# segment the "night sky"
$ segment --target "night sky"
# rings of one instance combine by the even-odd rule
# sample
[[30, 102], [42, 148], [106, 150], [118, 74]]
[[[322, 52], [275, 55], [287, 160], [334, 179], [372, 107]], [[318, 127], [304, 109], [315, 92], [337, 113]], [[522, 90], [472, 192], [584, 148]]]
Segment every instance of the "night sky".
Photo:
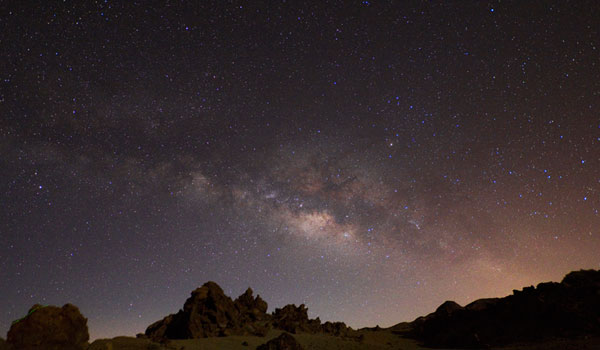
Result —
[[311, 317], [343, 321], [352, 327], [389, 326], [430, 312], [448, 298], [463, 304], [481, 297], [504, 296], [523, 286], [560, 278], [570, 270], [600, 267], [600, 1], [315, 1], [310, 4], [297, 1], [0, 1], [0, 336], [35, 303], [59, 305], [74, 303], [88, 319], [91, 338], [141, 333], [149, 324], [180, 309], [192, 290], [212, 279], [234, 298], [250, 286], [269, 303], [269, 311], [289, 303], [306, 303]]

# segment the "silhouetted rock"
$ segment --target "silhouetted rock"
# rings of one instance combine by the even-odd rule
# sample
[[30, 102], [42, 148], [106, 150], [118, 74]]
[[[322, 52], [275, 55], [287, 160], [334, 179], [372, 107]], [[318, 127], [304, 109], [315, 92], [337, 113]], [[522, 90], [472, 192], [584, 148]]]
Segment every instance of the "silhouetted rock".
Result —
[[12, 324], [7, 335], [7, 343], [15, 349], [24, 350], [82, 350], [87, 348], [89, 336], [87, 325], [87, 319], [82, 316], [79, 310], [76, 306], [70, 304], [66, 304], [61, 308], [54, 306], [43, 306], [36, 304], [29, 311], [28, 315]]
[[412, 322], [408, 334], [423, 341], [425, 345], [436, 347], [480, 347], [504, 345], [516, 342], [529, 342], [551, 337], [572, 337], [589, 335], [600, 336], [600, 271], [588, 270], [569, 273], [561, 283], [541, 283], [536, 287], [526, 287], [521, 291], [514, 290], [513, 295], [502, 298], [479, 299], [462, 308], [454, 302], [445, 302], [435, 312]]
[[443, 314], [445, 315], [449, 315], [453, 313], [457, 310], [461, 310], [462, 308], [460, 305], [453, 301], [446, 301], [436, 309], [435, 314], [439, 315]]
[[258, 295], [255, 299], [253, 296], [253, 292], [251, 288], [248, 288], [245, 293], [239, 296], [234, 302], [235, 306], [242, 317], [247, 318], [252, 321], [260, 320], [265, 319], [266, 313], [268, 306], [266, 302]]
[[319, 319], [311, 320], [308, 318], [307, 309], [304, 304], [297, 307], [293, 304], [284, 306], [283, 308], [277, 308], [272, 316], [273, 327], [279, 329], [292, 333], [304, 332], [311, 333], [316, 333], [321, 331], [321, 324]]
[[330, 322], [328, 321], [321, 325], [321, 332], [336, 336], [349, 336], [350, 328], [346, 326], [346, 324], [342, 322]]
[[248, 288], [245, 293], [239, 296], [233, 303], [238, 311], [239, 317], [239, 326], [242, 330], [236, 330], [236, 334], [247, 334], [261, 336], [265, 336], [270, 328], [270, 316], [266, 313], [268, 306], [266, 302], [258, 295], [254, 299], [252, 289]]
[[177, 339], [200, 338], [224, 335], [225, 329], [234, 327], [238, 316], [237, 311], [231, 299], [224, 295], [223, 291], [215, 282], [207, 282], [202, 287], [198, 288], [192, 292], [191, 297], [187, 299], [182, 310], [174, 315], [170, 315], [159, 321], [149, 326], [146, 331], [146, 335], [153, 339]]
[[257, 347], [257, 350], [302, 350], [303, 348], [297, 341], [293, 336], [285, 332], [283, 332], [280, 336], [269, 341], [268, 342]]
[[236, 335], [246, 335], [265, 336], [272, 327], [294, 333], [300, 332], [311, 333], [318, 333], [322, 332], [337, 336], [354, 337], [355, 334], [350, 334], [353, 330], [341, 322], [327, 322], [322, 325], [319, 319], [308, 319], [307, 307], [303, 306], [287, 305], [282, 308], [277, 308], [272, 315], [266, 313], [269, 305], [259, 296], [254, 297], [252, 289], [248, 289], [233, 302], [215, 282], [207, 282], [201, 287], [192, 292], [192, 296], [187, 299], [182, 310], [150, 325], [145, 332], [145, 336], [155, 341], [164, 341], [168, 339], [184, 339]]
[[145, 334], [150, 338], [155, 340], [200, 338], [231, 335], [257, 335], [262, 336], [266, 334], [269, 328], [268, 318], [266, 313], [267, 305], [259, 296], [253, 298], [251, 288], [233, 302], [215, 282], [207, 282], [201, 287], [193, 291], [191, 297], [187, 299], [182, 310], [176, 314], [167, 316], [162, 320], [154, 323], [147, 328]]

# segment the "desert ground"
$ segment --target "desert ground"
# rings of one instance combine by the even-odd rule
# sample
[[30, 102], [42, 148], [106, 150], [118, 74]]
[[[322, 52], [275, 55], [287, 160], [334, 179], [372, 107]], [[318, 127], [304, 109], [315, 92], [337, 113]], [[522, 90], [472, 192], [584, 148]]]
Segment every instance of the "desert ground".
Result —
[[[111, 339], [100, 339], [93, 342], [87, 350], [218, 350], [242, 350], [255, 349], [260, 345], [280, 335], [283, 331], [271, 330], [265, 337], [249, 336], [238, 336], [218, 337], [199, 339], [173, 340], [165, 344], [154, 343], [149, 340], [131, 337], [118, 337]], [[293, 334], [297, 341], [307, 350], [381, 350], [385, 349], [404, 350], [417, 350], [430, 348], [419, 346], [415, 340], [396, 335], [392, 329], [370, 330], [363, 329], [358, 332], [364, 335], [363, 341], [359, 341], [322, 334]], [[521, 344], [504, 347], [490, 348], [496, 350], [600, 350], [600, 337], [576, 339], [557, 339], [531, 344]]]
[[[105, 339], [97, 340], [91, 344], [88, 350], [148, 350], [153, 349], [157, 350], [168, 349], [187, 350], [238, 349], [242, 350], [253, 349], [280, 335], [283, 331], [271, 330], [265, 337], [251, 336], [239, 336], [217, 337], [198, 339], [172, 340], [165, 344], [152, 343], [148, 340], [129, 337], [118, 337], [111, 339]], [[360, 334], [364, 335], [362, 341], [337, 337], [324, 334], [311, 334], [305, 333], [293, 334], [294, 338], [306, 349], [322, 350], [329, 349], [346, 349], [350, 350], [371, 349], [375, 350], [384, 349], [396, 349], [411, 350], [426, 349], [417, 345], [416, 341], [398, 336], [390, 330], [381, 330], [377, 331], [361, 330]]]

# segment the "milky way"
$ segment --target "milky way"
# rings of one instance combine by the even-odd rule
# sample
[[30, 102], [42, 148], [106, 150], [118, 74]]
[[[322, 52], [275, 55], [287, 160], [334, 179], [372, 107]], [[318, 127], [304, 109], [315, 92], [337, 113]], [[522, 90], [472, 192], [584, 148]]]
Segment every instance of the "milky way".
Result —
[[0, 330], [4, 332], [34, 304], [76, 304], [89, 320], [91, 338], [139, 334], [151, 323], [178, 310], [193, 289], [212, 279], [234, 298], [250, 286], [269, 303], [269, 310], [291, 303], [308, 305], [310, 317], [343, 321], [352, 327], [389, 326], [428, 313], [448, 298], [463, 304], [476, 298], [508, 295], [518, 287], [561, 278], [569, 270], [600, 267], [600, 4], [596, 1], [444, 1], [402, 5], [379, 1], [319, 1], [308, 5], [287, 1], [240, 1], [166, 2], [162, 6], [111, 0], [81, 3], [47, 1], [28, 6], [26, 0], [0, 3], [0, 201]]

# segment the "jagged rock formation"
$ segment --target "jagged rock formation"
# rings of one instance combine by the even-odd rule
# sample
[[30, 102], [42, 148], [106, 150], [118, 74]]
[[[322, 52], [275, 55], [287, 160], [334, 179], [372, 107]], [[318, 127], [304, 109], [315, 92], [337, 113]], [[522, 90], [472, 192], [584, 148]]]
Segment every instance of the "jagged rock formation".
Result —
[[280, 336], [269, 341], [268, 342], [257, 347], [257, 350], [303, 350], [303, 348], [297, 341], [293, 336], [285, 332], [283, 332]]
[[541, 283], [536, 287], [527, 287], [520, 291], [515, 290], [512, 295], [503, 298], [481, 299], [463, 307], [453, 302], [445, 302], [433, 313], [417, 319], [410, 324], [409, 335], [424, 342], [425, 345], [435, 347], [480, 347], [502, 345], [518, 342], [538, 341], [547, 337], [572, 337], [580, 335], [600, 335], [600, 270], [583, 270], [569, 273], [561, 283]]
[[215, 282], [207, 282], [201, 287], [193, 291], [191, 297], [187, 299], [182, 310], [176, 314], [170, 315], [148, 327], [145, 333], [150, 338], [155, 340], [200, 338], [231, 335], [264, 335], [269, 330], [264, 321], [267, 317], [266, 313], [267, 305], [260, 297], [254, 298], [250, 288], [234, 302], [223, 291]]
[[353, 337], [353, 330], [349, 327], [343, 322], [330, 322], [328, 321], [321, 325], [321, 332], [336, 336], [349, 337]]
[[272, 315], [272, 320], [274, 328], [280, 329], [294, 334], [299, 332], [316, 333], [321, 331], [321, 324], [319, 319], [311, 320], [308, 317], [307, 309], [303, 303], [297, 307], [293, 304], [287, 305], [282, 308], [277, 308]]
[[258, 295], [254, 299], [252, 289], [248, 288], [245, 293], [241, 295], [234, 301], [234, 305], [238, 311], [239, 317], [238, 321], [240, 326], [243, 330], [242, 333], [263, 336], [267, 333], [270, 328], [270, 317], [266, 312], [269, 305]]
[[13, 349], [24, 350], [83, 350], [87, 348], [89, 337], [87, 325], [87, 319], [82, 316], [79, 310], [76, 306], [69, 304], [65, 304], [62, 308], [54, 306], [43, 306], [36, 304], [29, 311], [28, 315], [12, 324], [7, 335], [7, 342]]
[[150, 325], [146, 330], [145, 335], [154, 341], [162, 341], [168, 339], [181, 339], [200, 338], [231, 335], [253, 335], [262, 336], [266, 335], [269, 329], [274, 328], [293, 333], [301, 332], [310, 333], [326, 333], [339, 336], [350, 336], [351, 329], [341, 322], [321, 324], [319, 318], [312, 320], [308, 318], [307, 308], [303, 305], [298, 306], [288, 305], [280, 309], [276, 309], [272, 315], [266, 313], [268, 305], [260, 296], [254, 297], [252, 289], [247, 290], [234, 301], [224, 294], [223, 290], [214, 282], [207, 282], [201, 287], [192, 292], [192, 296], [187, 299], [182, 310]]

